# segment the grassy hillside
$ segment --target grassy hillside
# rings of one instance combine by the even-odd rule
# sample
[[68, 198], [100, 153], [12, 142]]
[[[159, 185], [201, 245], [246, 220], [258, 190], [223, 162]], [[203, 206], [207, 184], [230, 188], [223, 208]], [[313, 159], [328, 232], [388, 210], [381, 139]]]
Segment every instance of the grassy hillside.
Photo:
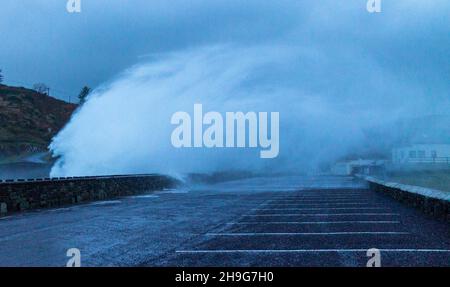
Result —
[[5, 86], [0, 84], [0, 160], [40, 152], [45, 152], [50, 142], [52, 137], [60, 131], [68, 121], [76, 106], [26, 88]]

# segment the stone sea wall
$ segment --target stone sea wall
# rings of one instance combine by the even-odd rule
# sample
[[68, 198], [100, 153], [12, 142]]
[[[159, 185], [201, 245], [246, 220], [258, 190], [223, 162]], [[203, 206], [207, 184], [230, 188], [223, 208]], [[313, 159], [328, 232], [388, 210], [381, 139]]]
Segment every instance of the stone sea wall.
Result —
[[178, 182], [172, 178], [161, 175], [132, 175], [128, 176], [112, 176], [88, 177], [53, 178], [22, 180], [14, 180], [0, 181], [0, 215], [28, 210], [44, 208], [52, 208], [67, 205], [91, 201], [108, 199], [123, 196], [127, 196], [174, 187]]
[[450, 193], [438, 190], [402, 184], [383, 181], [372, 177], [365, 177], [364, 179], [368, 182], [370, 189], [380, 192], [392, 197], [401, 202], [419, 209], [423, 212], [430, 216], [450, 222]]

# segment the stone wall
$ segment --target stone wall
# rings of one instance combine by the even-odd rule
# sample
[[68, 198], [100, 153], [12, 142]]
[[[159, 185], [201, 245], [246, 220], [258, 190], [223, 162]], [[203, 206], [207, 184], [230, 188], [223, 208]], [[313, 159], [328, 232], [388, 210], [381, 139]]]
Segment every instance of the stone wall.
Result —
[[369, 184], [370, 189], [379, 192], [383, 193], [397, 200], [415, 208], [419, 209], [427, 215], [450, 222], [450, 193], [426, 188], [388, 182], [368, 177], [366, 180]]
[[91, 201], [108, 199], [122, 196], [126, 196], [168, 188], [174, 187], [177, 183], [175, 179], [160, 175], [136, 175], [134, 176], [114, 176], [92, 177], [50, 178], [42, 179], [20, 180], [15, 181], [11, 180], [4, 181], [0, 181], [0, 215], [28, 210], [43, 208], [49, 208]]

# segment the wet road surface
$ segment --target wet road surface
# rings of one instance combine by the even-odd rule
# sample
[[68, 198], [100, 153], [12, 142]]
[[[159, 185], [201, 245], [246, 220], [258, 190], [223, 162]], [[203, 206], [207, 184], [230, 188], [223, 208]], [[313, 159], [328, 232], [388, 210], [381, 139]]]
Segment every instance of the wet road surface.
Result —
[[0, 219], [0, 266], [65, 266], [68, 259], [65, 252], [71, 248], [79, 248], [82, 266], [362, 266], [367, 266], [367, 249], [376, 248], [381, 251], [381, 266], [450, 266], [450, 224], [428, 218], [416, 210], [383, 195], [367, 190], [364, 185], [349, 178], [327, 177], [281, 177], [243, 180], [213, 185], [166, 191], [108, 201], [92, 203], [60, 209], [31, 212]]

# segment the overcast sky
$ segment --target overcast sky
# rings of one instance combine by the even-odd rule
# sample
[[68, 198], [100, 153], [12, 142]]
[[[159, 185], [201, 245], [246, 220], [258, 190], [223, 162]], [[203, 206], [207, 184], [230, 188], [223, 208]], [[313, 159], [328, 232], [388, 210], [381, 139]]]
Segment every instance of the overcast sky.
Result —
[[[358, 79], [353, 76], [359, 74], [364, 77], [367, 70], [371, 70], [370, 79], [383, 85], [385, 77], [377, 78], [376, 73], [391, 76], [415, 93], [429, 94], [430, 99], [446, 101], [449, 97], [450, 75], [450, 0], [382, 0], [382, 13], [369, 14], [366, 9], [366, 0], [320, 0], [296, 1], [278, 0], [274, 1], [196, 0], [184, 1], [168, 0], [82, 0], [82, 14], [69, 14], [66, 10], [66, 0], [2, 0], [0, 5], [0, 67], [3, 71], [6, 84], [30, 86], [37, 82], [47, 83], [52, 89], [52, 95], [67, 100], [70, 94], [74, 99], [83, 85], [94, 87], [110, 80], [125, 69], [140, 62], [151, 60], [152, 55], [172, 51], [181, 51], [188, 48], [218, 44], [230, 43], [244, 46], [260, 44], [292, 44], [331, 57], [335, 56], [339, 69], [334, 65], [317, 67], [311, 66], [309, 71], [293, 71], [293, 77], [284, 81], [305, 80], [310, 90], [324, 89], [333, 85], [334, 91], [345, 93], [350, 85], [356, 86], [351, 92], [364, 93], [364, 87], [358, 87]], [[344, 72], [352, 69], [351, 78]]]

